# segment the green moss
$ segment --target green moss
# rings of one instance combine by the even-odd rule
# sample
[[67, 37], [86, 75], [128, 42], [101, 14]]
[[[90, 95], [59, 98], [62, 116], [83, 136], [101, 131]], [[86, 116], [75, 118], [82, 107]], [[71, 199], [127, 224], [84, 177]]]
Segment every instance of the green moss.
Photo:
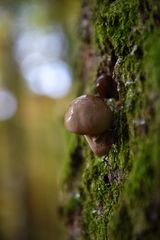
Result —
[[72, 134], [66, 133], [66, 142], [68, 145], [68, 152], [65, 164], [64, 171], [63, 185], [71, 191], [72, 191], [78, 182], [81, 177], [81, 173], [83, 164], [83, 151], [84, 141], [82, 137], [77, 136], [74, 134]]
[[[160, 33], [157, 28], [160, 24], [158, 13], [160, 6], [160, 2], [150, 0], [146, 1], [134, 0], [117, 0], [113, 1], [97, 0], [94, 4], [96, 15], [94, 19], [95, 33], [95, 38], [98, 50], [101, 55], [101, 63], [107, 68], [108, 64], [106, 55], [114, 52], [116, 60], [112, 74], [117, 83], [119, 95], [122, 107], [118, 109], [114, 100], [109, 101], [111, 107], [114, 112], [114, 143], [107, 157], [99, 158], [93, 155], [83, 140], [77, 144], [82, 148], [84, 162], [75, 188], [80, 192], [81, 209], [80, 220], [82, 239], [105, 240], [130, 240], [147, 239], [158, 240], [160, 237], [160, 197], [159, 193], [160, 185], [160, 166], [159, 162], [160, 150], [159, 146], [160, 138], [159, 134], [160, 126], [160, 106], [159, 102], [160, 76], [159, 58], [160, 54]], [[88, 84], [87, 89], [93, 84], [93, 78]]]
[[74, 193], [74, 194], [71, 195], [69, 199], [65, 206], [64, 210], [64, 214], [68, 216], [72, 216], [74, 214], [79, 210], [80, 206], [80, 201], [79, 194]]

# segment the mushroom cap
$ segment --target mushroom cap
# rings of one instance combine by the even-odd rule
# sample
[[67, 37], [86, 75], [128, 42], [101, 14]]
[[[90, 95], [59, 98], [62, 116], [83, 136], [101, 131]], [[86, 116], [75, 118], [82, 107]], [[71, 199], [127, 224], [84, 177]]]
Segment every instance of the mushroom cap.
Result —
[[73, 132], [82, 135], [87, 135], [94, 136], [103, 132], [109, 129], [111, 125], [112, 119], [112, 113], [110, 109], [101, 98], [95, 96], [89, 95], [83, 95], [79, 97], [72, 101], [67, 112], [66, 111], [64, 123], [66, 128], [71, 132]]
[[117, 88], [117, 84], [113, 78], [112, 77], [112, 76], [105, 73], [102, 74], [97, 78], [96, 83], [96, 89], [99, 94], [102, 98], [113, 98], [118, 99], [119, 95], [118, 94]]

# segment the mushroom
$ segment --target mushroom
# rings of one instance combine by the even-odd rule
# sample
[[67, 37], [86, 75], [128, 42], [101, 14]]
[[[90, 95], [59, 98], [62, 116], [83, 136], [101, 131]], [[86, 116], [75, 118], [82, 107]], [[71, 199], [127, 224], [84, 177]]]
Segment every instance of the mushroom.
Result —
[[85, 138], [87, 141], [92, 150], [96, 155], [101, 156], [105, 155], [108, 151], [111, 145], [110, 143], [109, 145], [108, 135], [107, 133], [111, 126], [112, 120], [112, 113], [110, 109], [105, 103], [102, 99], [96, 96], [88, 95], [83, 95], [79, 97], [72, 101], [67, 112], [66, 111], [64, 123], [66, 128], [71, 132], [81, 135], [85, 135]]
[[92, 136], [86, 135], [84, 136], [90, 147], [94, 153], [98, 156], [102, 156], [106, 155], [109, 150], [110, 149], [112, 144], [112, 140], [109, 135], [108, 132], [105, 132], [97, 136]]
[[105, 98], [113, 98], [118, 99], [117, 85], [115, 81], [114, 80], [111, 75], [107, 75], [106, 73], [103, 73], [97, 78], [96, 83], [96, 89], [100, 96], [100, 97]]

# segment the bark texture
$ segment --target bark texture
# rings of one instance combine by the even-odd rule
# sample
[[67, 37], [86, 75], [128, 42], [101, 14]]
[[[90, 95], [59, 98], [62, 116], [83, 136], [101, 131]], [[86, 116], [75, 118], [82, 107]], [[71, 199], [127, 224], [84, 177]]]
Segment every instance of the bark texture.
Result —
[[107, 156], [103, 157], [96, 157], [91, 151], [83, 138], [68, 133], [66, 137], [70, 155], [65, 174], [65, 185], [66, 197], [64, 211], [68, 232], [68, 239], [103, 240], [160, 240], [160, 124], [160, 27], [160, 2], [155, 0], [93, 0], [91, 1], [83, 1], [79, 26], [80, 46], [77, 61], [77, 73], [80, 84], [78, 95], [86, 93], [96, 94], [96, 79], [104, 74], [108, 82], [106, 91], [107, 101], [114, 114], [114, 119], [111, 136], [114, 142]]

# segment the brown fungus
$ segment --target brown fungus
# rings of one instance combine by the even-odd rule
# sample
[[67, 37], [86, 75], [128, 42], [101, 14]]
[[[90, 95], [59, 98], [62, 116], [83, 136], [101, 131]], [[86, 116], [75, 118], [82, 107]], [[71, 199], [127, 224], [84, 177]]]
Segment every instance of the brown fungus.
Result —
[[97, 77], [96, 82], [96, 89], [100, 96], [100, 97], [105, 98], [113, 98], [118, 99], [117, 85], [115, 81], [114, 80], [111, 75], [107, 75], [106, 73], [102, 73], [101, 75]]
[[102, 156], [106, 155], [109, 150], [110, 149], [112, 144], [112, 140], [107, 132], [107, 131], [97, 136], [93, 136], [85, 135], [85, 138], [93, 152], [98, 156]]
[[68, 110], [65, 115], [65, 119], [64, 123], [66, 128], [71, 132], [82, 135], [85, 135], [85, 137], [88, 143], [92, 150], [96, 155], [101, 156], [105, 155], [108, 151], [110, 147], [110, 146], [107, 135], [107, 131], [110, 129], [112, 121], [112, 113], [110, 109], [101, 98], [95, 96], [89, 95], [84, 95], [79, 97], [72, 101], [70, 105]]

